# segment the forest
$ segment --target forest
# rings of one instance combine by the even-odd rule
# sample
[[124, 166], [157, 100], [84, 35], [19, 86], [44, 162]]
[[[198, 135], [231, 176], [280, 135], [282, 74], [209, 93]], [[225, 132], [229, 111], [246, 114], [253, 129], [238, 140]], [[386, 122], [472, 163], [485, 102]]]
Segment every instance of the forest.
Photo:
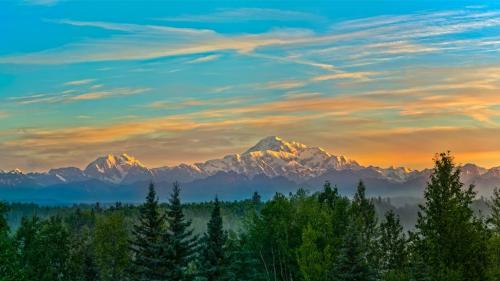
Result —
[[[413, 228], [403, 227], [400, 216], [389, 208], [384, 209], [381, 199], [367, 198], [365, 185], [360, 181], [353, 199], [341, 195], [335, 186], [326, 181], [322, 191], [311, 194], [303, 190], [287, 195], [277, 193], [271, 200], [263, 202], [256, 192], [251, 199], [239, 202], [220, 202], [214, 194], [214, 201], [201, 204], [182, 204], [181, 199], [181, 185], [174, 183], [168, 203], [160, 204], [153, 182], [143, 204], [135, 206], [118, 203], [111, 206], [98, 205], [66, 208], [37, 208], [43, 216], [36, 214], [24, 215], [14, 227], [9, 221], [9, 208], [27, 208], [26, 205], [0, 203], [0, 281], [7, 281], [98, 281], [141, 280], [202, 281], [258, 280], [267, 281], [341, 281], [410, 280], [421, 281], [500, 280], [500, 191], [496, 189], [486, 208], [487, 212], [478, 211], [473, 208], [475, 197], [474, 186], [464, 186], [460, 179], [460, 170], [449, 153], [443, 153], [435, 156], [433, 172], [425, 189], [423, 202], [419, 207]], [[206, 213], [206, 220], [192, 221], [193, 213]]]

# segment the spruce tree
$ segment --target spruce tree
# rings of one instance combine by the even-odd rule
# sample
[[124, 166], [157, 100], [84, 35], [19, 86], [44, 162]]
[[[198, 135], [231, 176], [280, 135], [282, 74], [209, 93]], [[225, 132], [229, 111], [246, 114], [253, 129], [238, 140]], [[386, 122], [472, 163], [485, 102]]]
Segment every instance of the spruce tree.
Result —
[[160, 213], [158, 203], [158, 199], [152, 182], [149, 187], [149, 191], [145, 202], [141, 207], [138, 222], [134, 227], [132, 233], [134, 238], [131, 243], [132, 245], [131, 249], [133, 253], [133, 269], [136, 280], [142, 281], [159, 280], [165, 280], [164, 262], [162, 258], [164, 254], [164, 246], [162, 242], [162, 234], [164, 231], [164, 218]]
[[434, 158], [435, 166], [424, 194], [425, 200], [425, 205], [421, 205], [416, 226], [416, 232], [413, 236], [415, 245], [414, 264], [419, 267], [419, 275], [423, 270], [427, 271], [424, 277], [434, 281], [446, 280], [463, 281], [484, 280], [485, 276], [486, 231], [483, 222], [474, 217], [471, 204], [475, 196], [472, 185], [466, 188], [460, 180], [460, 169], [456, 167], [449, 153], [442, 153]]
[[254, 251], [251, 247], [248, 240], [249, 238], [246, 234], [242, 234], [238, 237], [235, 233], [231, 233], [228, 236], [226, 251], [227, 266], [226, 275], [223, 280], [232, 281], [257, 281], [266, 280], [262, 271], [259, 270], [260, 261], [258, 257], [255, 256]]
[[225, 246], [227, 239], [227, 235], [223, 228], [223, 224], [220, 209], [220, 204], [218, 199], [216, 196], [210, 220], [207, 225], [207, 231], [202, 240], [200, 260], [200, 275], [204, 280], [213, 281], [223, 280], [226, 276], [225, 272], [226, 268], [226, 261]]
[[40, 254], [40, 250], [38, 249], [37, 242], [41, 226], [40, 219], [34, 214], [31, 218], [25, 217], [22, 218], [20, 227], [17, 230], [15, 238], [17, 246], [20, 257], [20, 261], [24, 274], [28, 280], [31, 279], [36, 278], [38, 274], [37, 270]]
[[496, 188], [494, 191], [494, 195], [492, 199], [491, 210], [491, 214], [490, 223], [495, 233], [500, 236], [500, 189]]
[[8, 210], [7, 206], [0, 201], [0, 280], [5, 281], [15, 281], [22, 280], [22, 272], [20, 266], [17, 252], [16, 252], [14, 240], [9, 235], [10, 230], [6, 220], [4, 216]]
[[493, 199], [492, 197], [491, 212], [490, 222], [492, 229], [492, 234], [488, 242], [488, 261], [487, 276], [490, 278], [487, 280], [500, 280], [500, 190], [495, 188]]
[[176, 181], [173, 185], [173, 189], [168, 203], [166, 216], [167, 226], [167, 230], [163, 238], [164, 243], [168, 246], [167, 251], [165, 254], [165, 265], [167, 269], [168, 276], [168, 280], [177, 281], [191, 280], [191, 278], [187, 272], [188, 263], [193, 260], [196, 248], [196, 242], [197, 238], [193, 235], [193, 230], [190, 229], [191, 221], [186, 220], [183, 213], [180, 197], [180, 186]]
[[60, 281], [70, 279], [69, 256], [70, 252], [69, 245], [70, 247], [69, 232], [59, 216], [54, 216], [43, 222], [38, 235], [35, 240], [36, 241], [35, 246], [37, 254], [35, 258], [36, 260], [34, 267], [36, 274], [36, 280], [43, 281]]
[[403, 228], [400, 224], [399, 217], [395, 215], [392, 210], [386, 213], [385, 220], [380, 225], [380, 237], [378, 241], [378, 249], [379, 269], [381, 272], [384, 280], [390, 279], [391, 276], [406, 276], [407, 272], [407, 257], [406, 238], [403, 232]]
[[360, 181], [353, 199], [351, 207], [351, 215], [353, 219], [359, 226], [361, 237], [362, 245], [367, 255], [368, 261], [372, 265], [377, 263], [376, 242], [378, 238], [377, 220], [374, 203], [366, 197], [366, 188], [363, 182]]
[[334, 265], [333, 278], [330, 280], [343, 281], [370, 281], [375, 280], [375, 273], [368, 261], [363, 240], [362, 242], [363, 236], [359, 224], [354, 222], [349, 225], [346, 235], [345, 234], [342, 246], [339, 250], [339, 254], [336, 259]]

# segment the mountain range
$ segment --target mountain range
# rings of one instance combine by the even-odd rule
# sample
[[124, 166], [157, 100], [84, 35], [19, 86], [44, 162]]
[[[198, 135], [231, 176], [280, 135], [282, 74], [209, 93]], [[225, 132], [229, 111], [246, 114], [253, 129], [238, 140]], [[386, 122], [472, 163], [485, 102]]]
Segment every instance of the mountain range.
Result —
[[[127, 154], [103, 156], [88, 164], [83, 170], [76, 167], [57, 168], [41, 173], [26, 173], [17, 169], [10, 171], [0, 171], [0, 200], [32, 202], [52, 204], [65, 203], [86, 203], [98, 201], [107, 202], [119, 201], [136, 202], [141, 201], [149, 182], [155, 182], [160, 196], [167, 196], [172, 182], [177, 181], [183, 185], [184, 199], [188, 201], [211, 200], [216, 194], [221, 198], [227, 200], [247, 198], [255, 191], [260, 192], [265, 199], [277, 192], [291, 193], [300, 187], [312, 191], [319, 190], [326, 180], [338, 186], [340, 193], [348, 195], [352, 194], [359, 180], [363, 180], [367, 186], [368, 193], [373, 196], [406, 197], [421, 197], [431, 170], [414, 170], [403, 167], [382, 168], [373, 166], [363, 166], [348, 157], [333, 155], [319, 147], [310, 147], [298, 142], [284, 140], [274, 135], [263, 139], [243, 153], [227, 155], [221, 158], [193, 164], [182, 164], [171, 167], [148, 168], [135, 158]], [[490, 196], [494, 187], [500, 186], [500, 167], [486, 169], [473, 164], [466, 164], [461, 167], [463, 183], [475, 184], [477, 193], [482, 196]]]

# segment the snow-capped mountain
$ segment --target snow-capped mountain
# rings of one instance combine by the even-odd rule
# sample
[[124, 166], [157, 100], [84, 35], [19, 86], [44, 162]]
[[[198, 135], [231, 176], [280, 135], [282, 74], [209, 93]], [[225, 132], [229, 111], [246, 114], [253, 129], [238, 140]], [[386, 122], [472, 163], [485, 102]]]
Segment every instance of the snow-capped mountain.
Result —
[[[294, 191], [298, 186], [316, 188], [327, 180], [334, 184], [338, 184], [342, 191], [347, 192], [355, 187], [359, 179], [365, 181], [371, 194], [390, 196], [390, 194], [397, 196], [420, 195], [431, 172], [430, 168], [420, 171], [402, 167], [383, 168], [371, 166], [365, 167], [346, 157], [333, 155], [318, 147], [310, 147], [298, 142], [284, 140], [278, 137], [272, 136], [263, 139], [241, 154], [233, 154], [199, 163], [185, 164], [169, 167], [149, 168], [133, 157], [126, 154], [103, 156], [88, 164], [84, 170], [74, 167], [58, 168], [42, 173], [24, 173], [18, 169], [7, 172], [0, 170], [0, 199], [3, 191], [8, 190], [10, 196], [14, 187], [31, 188], [41, 192], [41, 197], [47, 197], [44, 191], [54, 188], [68, 192], [79, 198], [76, 194], [84, 189], [94, 197], [97, 190], [106, 189], [110, 197], [120, 194], [126, 198], [136, 193], [134, 187], [144, 186], [144, 182], [152, 181], [163, 185], [176, 181], [195, 189], [188, 191], [193, 195], [199, 192], [217, 191], [219, 195], [230, 194], [238, 194], [238, 188], [261, 188], [270, 194], [277, 191]], [[485, 169], [472, 164], [466, 164], [461, 167], [462, 171], [462, 181], [466, 184], [476, 184], [479, 194], [488, 196], [494, 187], [500, 187], [500, 167]], [[223, 190], [216, 191], [219, 184]], [[120, 185], [126, 189], [115, 188]], [[265, 187], [258, 186], [263, 183]], [[274, 190], [266, 190], [266, 187]]]
[[[149, 169], [136, 159], [126, 154], [115, 156], [110, 154], [104, 157], [100, 157], [88, 165], [84, 170], [84, 174], [92, 178], [114, 183], [123, 183], [126, 179], [126, 182], [130, 181], [132, 177], [140, 177], [151, 178], [152, 175]], [[138, 180], [144, 179], [142, 178]]]
[[15, 170], [8, 171], [4, 171], [0, 172], [0, 186], [10, 187], [23, 186], [35, 186], [38, 184], [34, 180], [28, 177], [20, 170], [19, 169], [15, 169]]
[[349, 168], [354, 169], [359, 168], [358, 163], [343, 156], [336, 156], [332, 155], [320, 148], [316, 147], [307, 147], [306, 145], [296, 142], [288, 142], [276, 136], [272, 136], [263, 139], [254, 146], [241, 154], [228, 155], [221, 159], [210, 160], [203, 163], [196, 163], [195, 166], [203, 173], [207, 175], [212, 175], [218, 172], [234, 172], [252, 177], [256, 175], [263, 174], [269, 177], [283, 176], [295, 181], [302, 181], [319, 175], [330, 169], [340, 170]]
[[76, 182], [88, 180], [90, 177], [85, 174], [81, 169], [74, 167], [66, 167], [64, 168], [60, 168], [52, 169], [48, 171], [48, 174], [54, 176], [63, 182]]

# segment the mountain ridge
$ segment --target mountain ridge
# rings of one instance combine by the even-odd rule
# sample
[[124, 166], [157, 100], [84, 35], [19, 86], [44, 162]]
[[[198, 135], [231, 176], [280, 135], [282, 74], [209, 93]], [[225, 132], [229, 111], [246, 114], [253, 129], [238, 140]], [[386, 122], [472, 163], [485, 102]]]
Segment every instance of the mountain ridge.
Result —
[[[25, 173], [19, 170], [0, 171], [0, 189], [22, 187], [41, 189], [52, 186], [70, 186], [77, 183], [98, 181], [103, 182], [102, 186], [131, 186], [138, 183], [151, 182], [165, 183], [176, 181], [194, 186], [212, 185], [219, 180], [233, 178], [240, 180], [233, 183], [236, 189], [242, 185], [255, 187], [255, 182], [264, 182], [281, 190], [273, 181], [298, 187], [306, 187], [313, 189], [328, 180], [335, 184], [351, 186], [360, 180], [371, 182], [375, 189], [386, 193], [403, 194], [408, 190], [421, 192], [430, 174], [431, 169], [415, 170], [404, 167], [392, 167], [384, 168], [373, 166], [363, 166], [348, 157], [333, 155], [319, 147], [310, 147], [297, 141], [288, 141], [276, 136], [271, 136], [262, 139], [241, 154], [232, 154], [198, 163], [148, 168], [137, 159], [127, 154], [115, 155], [110, 154], [99, 157], [82, 169], [75, 167], [55, 168], [43, 173]], [[493, 187], [500, 185], [500, 166], [487, 169], [468, 163], [461, 167], [463, 180], [466, 184], [477, 183], [482, 196], [490, 193]], [[221, 184], [229, 188], [226, 182]]]

